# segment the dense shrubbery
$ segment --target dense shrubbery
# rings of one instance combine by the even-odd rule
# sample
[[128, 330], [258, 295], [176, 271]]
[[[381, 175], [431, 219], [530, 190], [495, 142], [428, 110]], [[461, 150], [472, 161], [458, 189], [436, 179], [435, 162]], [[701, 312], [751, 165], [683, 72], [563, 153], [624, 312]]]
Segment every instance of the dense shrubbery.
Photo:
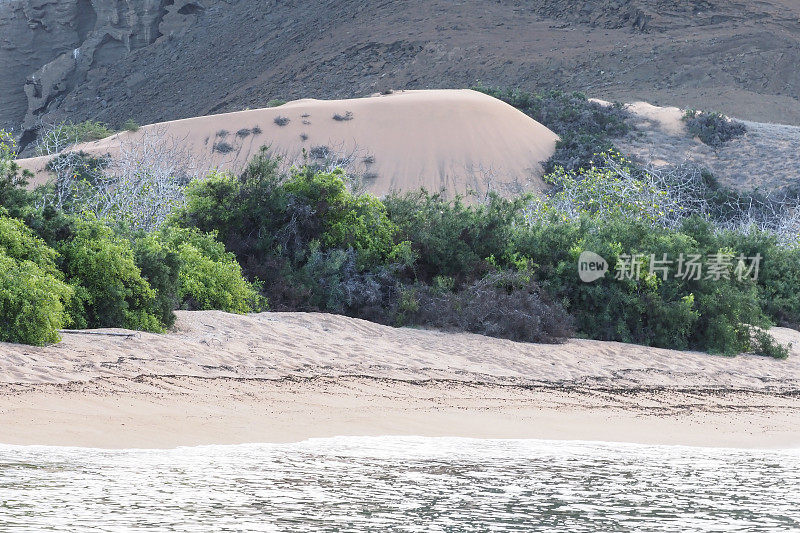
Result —
[[[423, 192], [391, 195], [382, 201], [349, 193], [344, 175], [303, 168], [284, 176], [264, 153], [241, 176], [219, 175], [192, 185], [178, 222], [205, 231], [219, 230], [221, 239], [237, 256], [247, 274], [265, 279], [265, 291], [276, 308], [333, 311], [393, 324], [416, 324], [460, 329], [522, 340], [552, 340], [566, 335], [572, 323], [586, 337], [676, 348], [692, 348], [727, 354], [750, 350], [781, 354], [756, 333], [773, 322], [790, 323], [800, 310], [791, 287], [797, 287], [798, 267], [789, 265], [799, 249], [759, 231], [722, 231], [693, 209], [678, 209], [695, 192], [665, 192], [673, 178], [630, 167], [619, 155], [608, 155], [607, 166], [574, 173], [559, 171], [548, 178], [557, 186], [547, 198], [524, 197], [508, 200], [493, 196], [483, 205], [471, 205]], [[586, 249], [606, 257], [613, 273], [629, 253], [657, 257], [762, 255], [763, 259], [783, 264], [765, 269], [758, 280], [728, 274], [717, 279], [685, 279], [648, 273], [645, 267], [640, 278], [604, 279], [592, 284], [581, 282], [577, 274], [578, 255]]]
[[[660, 271], [649, 272], [650, 255], [661, 260], [665, 255], [674, 261], [695, 254], [704, 257], [728, 250], [709, 225], [698, 219], [688, 219], [680, 229], [658, 228], [641, 221], [580, 219], [565, 221], [554, 217], [533, 224], [519, 235], [515, 247], [518, 253], [530, 258], [535, 264], [548, 266], [537, 269], [537, 278], [542, 286], [564, 302], [576, 321], [578, 330], [592, 338], [623, 341], [670, 348], [696, 348], [719, 353], [733, 354], [751, 349], [748, 325], [765, 326], [768, 318], [759, 305], [757, 283], [748, 279], [706, 279], [703, 272], [701, 279], [681, 279], [674, 276], [675, 264], [665, 279]], [[641, 269], [641, 277], [616, 279], [611, 275], [593, 283], [582, 283], [575, 274], [579, 256], [585, 250], [595, 252], [607, 260], [612, 274], [623, 266], [624, 257], [642, 253], [645, 263]], [[737, 256], [739, 251], [731, 249], [731, 254]]]
[[686, 124], [688, 131], [694, 136], [698, 137], [703, 143], [716, 148], [727, 142], [743, 135], [747, 132], [747, 127], [743, 123], [730, 119], [718, 112], [701, 112], [694, 110], [687, 110], [683, 118]]
[[226, 174], [217, 174], [193, 184], [188, 191], [187, 207], [179, 213], [177, 220], [185, 227], [195, 227], [203, 231], [216, 231], [228, 250], [234, 253], [247, 274], [265, 281], [264, 289], [270, 301], [279, 306], [285, 301], [291, 309], [308, 300], [308, 283], [315, 284], [328, 280], [308, 280], [303, 271], [312, 260], [332, 276], [350, 262], [337, 254], [329, 254], [332, 250], [351, 251], [355, 271], [359, 272], [387, 263], [408, 261], [410, 251], [408, 243], [396, 241], [396, 226], [389, 221], [383, 203], [369, 195], [354, 195], [347, 190], [342, 171], [316, 172], [307, 167], [293, 171], [289, 177], [278, 172], [276, 163], [262, 151], [239, 177]]
[[[52, 186], [32, 192], [25, 189], [25, 179], [12, 159], [17, 152], [9, 136], [0, 131], [0, 297], [0, 340], [33, 344], [58, 342], [60, 328], [119, 327], [163, 332], [174, 323], [173, 309], [180, 308], [217, 309], [241, 313], [260, 308], [262, 304], [256, 286], [245, 280], [237, 262], [212, 235], [167, 225], [149, 234], [133, 231], [124, 215], [97, 219], [87, 201], [94, 195], [74, 189], [54, 201], [56, 192]], [[75, 178], [89, 190], [103, 169], [86, 166], [87, 176]]]
[[163, 243], [165, 252], [177, 259], [178, 271], [177, 296], [180, 309], [199, 310], [221, 310], [233, 313], [244, 313], [264, 307], [258, 291], [258, 284], [252, 284], [244, 279], [241, 268], [233, 254], [225, 251], [224, 245], [216, 240], [213, 234], [204, 234], [194, 228], [190, 229], [167, 226], [157, 233], [154, 239]]
[[546, 172], [551, 172], [560, 166], [568, 171], [591, 167], [594, 154], [613, 149], [611, 139], [625, 135], [629, 130], [627, 119], [630, 113], [620, 104], [604, 105], [597, 102], [589, 101], [584, 94], [576, 92], [548, 91], [534, 93], [518, 90], [489, 89], [477, 86], [476, 90], [486, 93], [515, 107], [533, 118], [560, 136], [561, 140], [557, 143], [555, 154], [544, 165]]
[[59, 250], [63, 257], [63, 268], [68, 282], [77, 287], [75, 301], [71, 310], [73, 327], [84, 328], [119, 327], [152, 331], [160, 331], [164, 328], [158, 318], [155, 292], [141, 275], [141, 271], [135, 263], [133, 249], [129, 241], [114, 235], [110, 228], [99, 223], [78, 221], [71, 239], [60, 244]]
[[57, 329], [63, 326], [67, 319], [64, 306], [73, 296], [73, 290], [65, 282], [55, 263], [59, 255], [43, 241], [34, 235], [21, 221], [0, 215], [0, 341], [17, 341], [32, 344], [42, 344], [58, 341]]
[[[702, 172], [682, 168], [657, 171], [636, 166], [615, 153], [594, 155], [595, 165], [576, 171], [558, 169], [546, 178], [554, 187], [544, 198], [525, 196], [510, 200], [491, 195], [482, 205], [422, 192], [391, 195], [383, 200], [352, 192], [344, 171], [305, 166], [284, 173], [264, 150], [238, 176], [217, 172], [185, 188], [185, 204], [168, 219], [163, 212], [147, 232], [113, 209], [101, 220], [86, 203], [92, 194], [67, 195], [61, 205], [51, 200], [54, 190], [24, 191], [17, 169], [6, 163], [0, 187], [0, 262], [4, 267], [0, 314], [10, 326], [0, 332], [2, 339], [36, 343], [53, 342], [59, 327], [116, 326], [160, 331], [172, 325], [174, 309], [221, 309], [238, 313], [260, 308], [266, 298], [274, 309], [331, 311], [394, 325], [420, 325], [455, 329], [526, 341], [556, 341], [576, 331], [586, 337], [731, 354], [750, 350], [780, 358], [787, 354], [764, 330], [774, 323], [796, 326], [800, 321], [800, 245], [790, 238], [797, 220], [769, 221], [775, 213], [797, 213], [787, 205], [771, 206], [758, 226], [736, 219], [738, 210]], [[758, 278], [732, 275], [689, 278], [650, 272], [646, 265], [653, 258], [691, 256], [728, 258], [732, 270], [738, 257], [762, 257]], [[591, 283], [581, 282], [576, 268], [582, 251], [593, 251], [607, 260], [612, 274]], [[616, 127], [613, 119], [589, 116], [587, 129], [603, 136]], [[641, 276], [612, 276], [639, 253], [642, 259]], [[517, 102], [545, 114], [551, 104]]]
[[[350, 193], [341, 171], [325, 172], [307, 166], [282, 176], [275, 163], [262, 152], [239, 177], [222, 174], [191, 185], [186, 206], [176, 219], [184, 226], [217, 231], [228, 249], [235, 253], [247, 274], [264, 280], [264, 291], [275, 309], [332, 311], [392, 324], [416, 324], [457, 328], [523, 340], [552, 340], [568, 335], [570, 323], [559, 303], [550, 301], [532, 283], [511, 282], [513, 277], [481, 282], [483, 276], [497, 271], [493, 256], [505, 254], [524, 198], [512, 203], [493, 197], [486, 207], [469, 207], [460, 200], [452, 202], [424, 192], [392, 197], [382, 201], [370, 196]], [[467, 304], [478, 296], [487, 300], [480, 305]], [[447, 287], [446, 292], [435, 292], [434, 287]], [[526, 317], [532, 319], [529, 325], [520, 327]]]
[[437, 276], [446, 276], [455, 278], [459, 285], [487, 273], [492, 267], [487, 259], [505, 254], [513, 231], [513, 224], [526, 201], [526, 197], [511, 202], [499, 197], [491, 197], [485, 205], [466, 205], [460, 197], [450, 201], [439, 194], [432, 195], [424, 191], [414, 193], [391, 195], [384, 200], [389, 217], [400, 229], [400, 237], [411, 244], [411, 248], [417, 259], [414, 263], [414, 272], [417, 279], [429, 283]]

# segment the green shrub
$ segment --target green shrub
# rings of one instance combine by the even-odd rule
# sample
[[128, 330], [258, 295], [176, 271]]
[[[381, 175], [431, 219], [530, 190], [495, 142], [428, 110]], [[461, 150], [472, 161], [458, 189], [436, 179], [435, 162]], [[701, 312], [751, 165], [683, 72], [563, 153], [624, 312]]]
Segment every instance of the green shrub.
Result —
[[129, 241], [114, 235], [111, 229], [95, 221], [79, 221], [72, 240], [61, 243], [59, 250], [64, 259], [63, 269], [69, 282], [76, 287], [76, 298], [71, 307], [73, 326], [82, 328], [120, 327], [130, 329], [162, 332], [165, 326], [159, 318], [160, 312], [157, 305], [155, 292], [141, 275], [141, 271], [136, 265], [133, 249]]
[[29, 261], [35, 264], [45, 273], [56, 276], [60, 275], [57, 265], [58, 253], [37, 236], [20, 220], [0, 215], [0, 249], [6, 256], [19, 261]]
[[39, 345], [55, 343], [61, 339], [57, 331], [64, 326], [67, 321], [64, 304], [73, 297], [73, 290], [54, 275], [40, 268], [36, 263], [26, 260], [18, 260], [10, 257], [0, 250], [0, 341]]
[[455, 277], [459, 282], [470, 281], [481, 277], [491, 268], [486, 259], [492, 256], [499, 257], [507, 256], [514, 224], [520, 220], [519, 213], [527, 198], [510, 201], [493, 195], [487, 205], [466, 205], [460, 197], [450, 201], [440, 194], [430, 194], [425, 191], [415, 193], [395, 194], [383, 199], [389, 218], [400, 230], [400, 239], [409, 242], [416, 258], [414, 267], [417, 278], [428, 283], [437, 276]]
[[122, 125], [121, 129], [125, 131], [131, 132], [135, 132], [140, 129], [140, 125], [136, 121], [129, 117]]
[[791, 343], [787, 345], [782, 345], [775, 340], [767, 331], [759, 328], [752, 328], [755, 330], [752, 333], [753, 337], [752, 341], [754, 354], [761, 355], [778, 359], [784, 359], [788, 358], [791, 349], [793, 345]]
[[278, 107], [283, 105], [287, 102], [286, 101], [282, 99], [272, 99], [267, 102], [266, 107]]
[[180, 308], [194, 310], [222, 310], [228, 312], [241, 314], [262, 309], [265, 305], [259, 295], [258, 286], [249, 282], [243, 277], [242, 270], [234, 255], [225, 251], [224, 245], [216, 240], [213, 234], [204, 234], [194, 229], [166, 227], [156, 237], [163, 242], [169, 253], [176, 254], [179, 267], [177, 293]]
[[0, 215], [0, 341], [40, 345], [57, 342], [59, 338], [57, 331], [67, 320], [63, 305], [72, 298], [73, 290], [62, 281], [63, 277], [57, 267], [58, 254], [20, 221]]
[[279, 263], [286, 261], [291, 265], [301, 265], [309, 258], [311, 242], [317, 242], [321, 250], [353, 248], [357, 252], [359, 269], [365, 269], [380, 264], [390, 256], [401, 254], [408, 245], [396, 241], [396, 228], [387, 217], [383, 203], [369, 195], [354, 195], [347, 190], [342, 171], [323, 172], [307, 167], [296, 169], [288, 176], [280, 175], [276, 162], [263, 151], [249, 165], [240, 177], [223, 174], [214, 174], [205, 180], [193, 183], [187, 192], [187, 205], [176, 218], [183, 227], [196, 227], [205, 232], [216, 231], [227, 249], [234, 252], [248, 275], [266, 280], [274, 276], [274, 264], [264, 260], [270, 256]]
[[17, 154], [18, 146], [15, 140], [11, 134], [0, 128], [0, 187], [11, 187], [15, 185], [25, 177], [31, 177], [31, 172], [26, 170], [21, 176], [19, 166], [15, 161]]
[[[718, 353], [733, 354], [751, 350], [748, 325], [768, 326], [767, 320], [759, 305], [758, 286], [754, 280], [722, 279], [682, 279], [674, 276], [674, 265], [665, 281], [658, 272], [649, 273], [650, 254], [660, 259], [665, 254], [674, 261], [682, 255], [698, 254], [702, 257], [728, 250], [710, 226], [695, 219], [689, 221], [679, 230], [653, 227], [646, 222], [621, 218], [599, 221], [583, 218], [579, 222], [554, 219], [520, 228], [515, 238], [514, 251], [538, 266], [534, 275], [542, 286], [565, 304], [568, 311], [575, 317], [577, 330], [592, 338], [680, 349], [692, 348]], [[593, 251], [608, 261], [611, 274], [593, 283], [582, 283], [577, 274], [578, 257], [582, 251]], [[643, 254], [646, 262], [638, 279], [614, 279], [615, 270], [622, 265], [623, 254]]]
[[180, 274], [183, 263], [177, 251], [172, 249], [160, 240], [156, 234], [151, 234], [136, 239], [133, 244], [134, 260], [136, 265], [140, 270], [143, 278], [155, 292], [155, 298], [152, 308], [161, 323], [166, 328], [173, 327], [175, 320], [174, 310], [180, 307], [181, 299]]
[[719, 241], [725, 246], [736, 250], [746, 257], [761, 257], [758, 275], [758, 300], [761, 307], [770, 318], [780, 325], [800, 329], [800, 256], [800, 246], [781, 246], [775, 236], [766, 232], [754, 231], [746, 233], [727, 231], [718, 234]]
[[687, 110], [683, 117], [690, 134], [699, 138], [703, 143], [716, 148], [729, 141], [744, 135], [747, 131], [747, 127], [743, 123], [730, 119], [718, 112], [701, 112], [694, 110]]

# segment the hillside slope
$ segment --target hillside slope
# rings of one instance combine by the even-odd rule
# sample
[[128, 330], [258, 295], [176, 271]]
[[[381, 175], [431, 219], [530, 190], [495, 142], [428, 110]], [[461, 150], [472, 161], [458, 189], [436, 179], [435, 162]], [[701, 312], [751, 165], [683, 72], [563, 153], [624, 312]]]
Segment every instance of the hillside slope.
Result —
[[[0, 67], [11, 76], [2, 76], [0, 125], [33, 128], [40, 121], [98, 119], [117, 125], [132, 116], [142, 124], [262, 106], [271, 98], [325, 98], [359, 96], [386, 89], [466, 87], [478, 82], [491, 85], [577, 89], [608, 99], [641, 100], [684, 107], [713, 108], [743, 119], [800, 124], [800, 5], [790, 0], [767, 0], [757, 3], [716, 0], [665, 2], [658, 0], [516, 0], [451, 2], [414, 0], [399, 2], [354, 0], [246, 2], [242, 1], [134, 0], [124, 9], [110, 0], [62, 0], [40, 3], [29, 0], [0, 1]], [[47, 83], [36, 86], [36, 70], [48, 73]]]

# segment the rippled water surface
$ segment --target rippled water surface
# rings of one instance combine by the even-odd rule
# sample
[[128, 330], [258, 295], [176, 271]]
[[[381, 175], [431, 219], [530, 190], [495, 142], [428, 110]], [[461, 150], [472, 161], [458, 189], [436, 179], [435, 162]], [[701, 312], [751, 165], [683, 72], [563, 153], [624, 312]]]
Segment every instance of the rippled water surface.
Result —
[[800, 451], [758, 451], [522, 440], [492, 440], [402, 437], [312, 439], [301, 443], [195, 447], [166, 450], [102, 450], [75, 448], [0, 446], [0, 531], [426, 531], [800, 531]]

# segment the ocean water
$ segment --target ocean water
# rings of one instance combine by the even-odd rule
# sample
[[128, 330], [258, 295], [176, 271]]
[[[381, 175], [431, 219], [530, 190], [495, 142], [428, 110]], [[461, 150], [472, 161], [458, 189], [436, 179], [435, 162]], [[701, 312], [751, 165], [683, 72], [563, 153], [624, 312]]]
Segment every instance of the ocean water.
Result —
[[800, 532], [800, 450], [741, 450], [554, 441], [403, 437], [344, 437], [308, 440], [301, 443], [187, 447], [169, 450], [114, 450], [29, 446], [0, 446], [0, 532], [53, 531], [85, 532], [166, 531], [406, 531], [410, 532], [535, 531], [709, 531]]

